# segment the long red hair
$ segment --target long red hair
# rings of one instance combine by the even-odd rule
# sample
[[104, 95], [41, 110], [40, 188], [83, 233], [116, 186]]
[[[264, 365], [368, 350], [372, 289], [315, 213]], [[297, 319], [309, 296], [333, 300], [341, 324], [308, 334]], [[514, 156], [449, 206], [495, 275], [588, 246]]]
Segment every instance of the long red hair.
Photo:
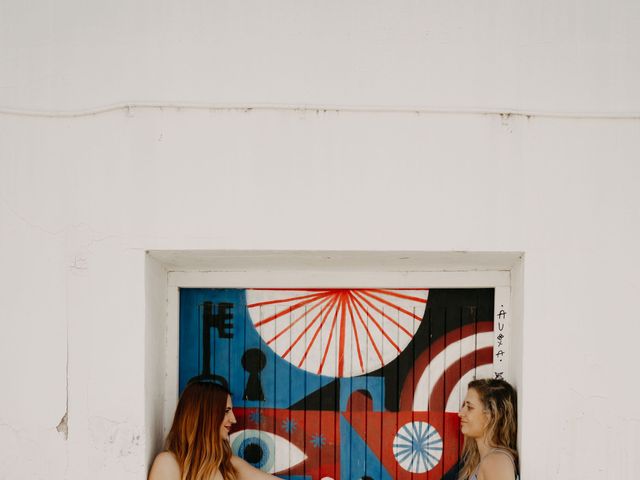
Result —
[[181, 469], [181, 480], [210, 480], [216, 471], [220, 472], [224, 480], [236, 480], [238, 474], [231, 463], [232, 452], [228, 441], [220, 437], [220, 429], [224, 419], [229, 391], [221, 385], [208, 382], [195, 382], [187, 385], [181, 396], [177, 406], [172, 426], [165, 443], [166, 450], [174, 454]]

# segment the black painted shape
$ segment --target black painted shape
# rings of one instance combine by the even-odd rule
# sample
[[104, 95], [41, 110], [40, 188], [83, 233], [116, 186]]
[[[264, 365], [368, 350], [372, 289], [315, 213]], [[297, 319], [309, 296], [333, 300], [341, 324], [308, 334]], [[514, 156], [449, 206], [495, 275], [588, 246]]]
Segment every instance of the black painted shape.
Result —
[[458, 462], [446, 473], [442, 479], [443, 480], [457, 480], [459, 475], [460, 463], [461, 462]]
[[248, 349], [243, 355], [241, 360], [243, 367], [249, 374], [243, 398], [244, 400], [261, 401], [265, 401], [263, 389], [261, 384], [260, 373], [266, 365], [267, 360], [265, 355], [261, 350], [253, 348], [254, 349]]
[[222, 302], [217, 304], [217, 310], [214, 314], [213, 303], [208, 301], [204, 303], [203, 319], [205, 326], [210, 328], [212, 327], [217, 329], [220, 338], [232, 338], [234, 334], [230, 331], [233, 329], [233, 323], [226, 321], [233, 319], [233, 315], [230, 311], [234, 308], [234, 303]]
[[216, 328], [220, 338], [232, 338], [233, 334], [225, 330], [233, 328], [233, 324], [226, 321], [233, 319], [233, 314], [229, 312], [235, 306], [231, 303], [223, 302], [217, 304], [217, 311], [214, 315], [214, 309], [212, 301], [205, 301], [203, 311], [202, 335], [203, 347], [203, 370], [202, 375], [211, 375], [211, 327]]
[[323, 387], [313, 392], [288, 408], [292, 410], [333, 411], [339, 411], [340, 387], [339, 378], [329, 383]]
[[398, 412], [400, 391], [405, 382], [407, 376], [413, 367], [415, 361], [434, 341], [443, 336], [449, 331], [476, 322], [493, 321], [494, 305], [494, 289], [490, 288], [468, 289], [430, 289], [424, 316], [422, 321], [412, 340], [398, 357], [385, 366], [369, 375], [383, 375], [385, 384], [385, 410]]

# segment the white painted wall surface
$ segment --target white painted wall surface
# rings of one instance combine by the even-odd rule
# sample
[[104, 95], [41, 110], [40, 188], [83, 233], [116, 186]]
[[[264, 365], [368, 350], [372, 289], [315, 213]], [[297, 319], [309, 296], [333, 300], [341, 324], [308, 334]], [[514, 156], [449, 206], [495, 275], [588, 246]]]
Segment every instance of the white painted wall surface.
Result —
[[[2, 328], [0, 339], [0, 479], [145, 479], [155, 412], [144, 409], [161, 370], [146, 353], [163, 336], [153, 323], [163, 284], [162, 265], [144, 263], [147, 249], [524, 251], [521, 394], [523, 479], [634, 479], [640, 477], [640, 418], [633, 360], [640, 335], [637, 312], [640, 229], [640, 57], [640, 6], [635, 2], [407, 2], [169, 2], [4, 1], [0, 2], [0, 313]], [[23, 116], [16, 112], [84, 111], [107, 105], [153, 103], [203, 105], [285, 105], [275, 109], [132, 108], [74, 117]], [[621, 118], [593, 118], [474, 114], [474, 110], [614, 114]], [[296, 108], [316, 104], [360, 107], [364, 111], [315, 111]], [[404, 109], [442, 108], [451, 114], [400, 112]], [[67, 411], [68, 436], [56, 428]]]

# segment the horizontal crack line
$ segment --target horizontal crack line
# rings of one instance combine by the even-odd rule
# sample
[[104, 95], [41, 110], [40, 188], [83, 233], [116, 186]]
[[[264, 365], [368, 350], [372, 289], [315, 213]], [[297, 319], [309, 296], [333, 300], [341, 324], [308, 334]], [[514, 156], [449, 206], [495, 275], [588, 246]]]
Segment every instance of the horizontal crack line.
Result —
[[128, 102], [108, 105], [82, 110], [56, 111], [16, 109], [0, 107], [0, 115], [49, 118], [68, 118], [93, 116], [121, 110], [131, 114], [136, 110], [161, 110], [165, 109], [184, 110], [233, 111], [249, 112], [254, 111], [272, 111], [320, 113], [368, 113], [381, 114], [385, 113], [396, 114], [432, 114], [455, 115], [491, 115], [505, 117], [578, 119], [615, 120], [640, 120], [640, 113], [636, 112], [552, 112], [529, 110], [521, 110], [505, 108], [488, 109], [484, 108], [452, 108], [430, 107], [393, 106], [320, 105], [307, 104], [301, 105], [261, 103], [190, 103], [168, 102]]

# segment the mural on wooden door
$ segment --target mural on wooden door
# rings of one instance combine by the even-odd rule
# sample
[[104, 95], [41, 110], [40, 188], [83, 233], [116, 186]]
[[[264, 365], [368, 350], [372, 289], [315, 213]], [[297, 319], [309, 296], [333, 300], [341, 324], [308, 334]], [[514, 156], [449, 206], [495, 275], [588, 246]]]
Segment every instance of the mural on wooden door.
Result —
[[494, 289], [300, 289], [180, 289], [180, 392], [192, 377], [213, 378], [228, 385], [233, 395], [234, 410], [238, 421], [229, 439], [234, 452], [255, 466], [280, 477], [293, 480], [352, 479], [455, 479], [461, 446], [457, 413], [467, 383], [474, 377], [493, 377]]

